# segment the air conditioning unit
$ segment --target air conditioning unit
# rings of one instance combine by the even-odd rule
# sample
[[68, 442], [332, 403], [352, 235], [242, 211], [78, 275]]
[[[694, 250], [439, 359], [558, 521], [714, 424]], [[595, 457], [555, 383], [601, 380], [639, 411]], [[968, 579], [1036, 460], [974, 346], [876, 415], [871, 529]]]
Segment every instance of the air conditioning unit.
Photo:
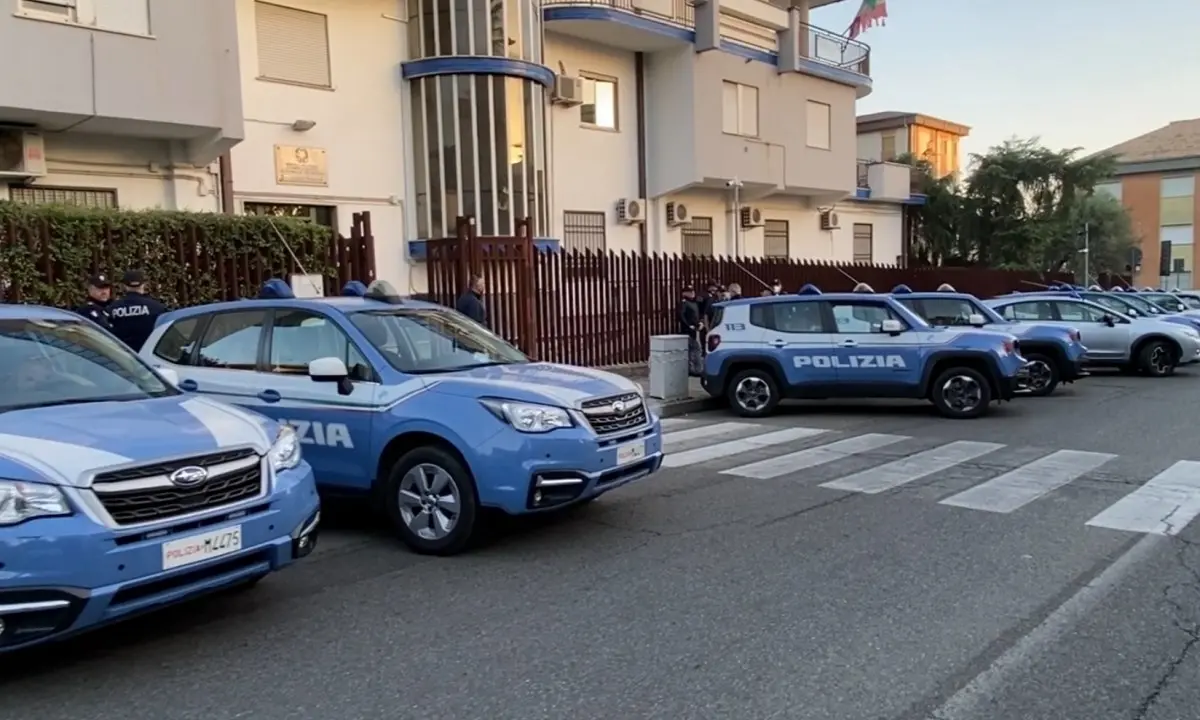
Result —
[[742, 207], [740, 213], [740, 223], [743, 228], [753, 228], [762, 227], [764, 223], [763, 213], [761, 209], [752, 207]]
[[675, 227], [681, 226], [690, 223], [690, 213], [687, 207], [683, 203], [675, 202], [668, 202], [666, 205], [666, 219], [668, 226]]
[[562, 75], [556, 75], [552, 95], [552, 102], [557, 105], [569, 107], [577, 106], [583, 104], [583, 82], [581, 78]]
[[43, 135], [37, 132], [2, 129], [0, 133], [0, 178], [19, 178], [28, 179], [44, 177], [47, 173]]
[[625, 198], [618, 201], [617, 206], [617, 214], [619, 222], [626, 224], [635, 224], [644, 222], [646, 209], [644, 200], [639, 198]]
[[820, 212], [820, 222], [822, 230], [835, 230], [840, 228], [838, 214], [830, 210], [825, 210]]

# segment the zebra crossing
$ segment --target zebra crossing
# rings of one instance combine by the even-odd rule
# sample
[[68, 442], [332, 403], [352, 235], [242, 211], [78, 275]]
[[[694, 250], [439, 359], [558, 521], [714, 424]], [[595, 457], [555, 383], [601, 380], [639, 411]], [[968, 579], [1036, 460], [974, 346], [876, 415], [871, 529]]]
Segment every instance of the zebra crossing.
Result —
[[[1002, 443], [961, 440], [947, 442], [909, 454], [903, 452], [906, 443], [921, 441], [916, 437], [898, 434], [868, 433], [851, 434], [831, 429], [775, 426], [746, 421], [709, 421], [686, 418], [663, 419], [665, 469], [679, 469], [719, 462], [723, 465], [744, 458], [750, 462], [717, 470], [716, 474], [755, 480], [775, 480], [852, 458], [879, 463], [818, 484], [818, 488], [874, 496], [968, 465], [990, 466], [988, 461], [1007, 450], [1032, 450]], [[997, 468], [997, 474], [935, 501], [947, 507], [999, 514], [1012, 514], [1082, 479], [1099, 473], [1120, 455], [1058, 448], [1013, 468]], [[1200, 461], [1180, 460], [1161, 471], [1085, 522], [1087, 526], [1136, 533], [1176, 536], [1200, 514]]]

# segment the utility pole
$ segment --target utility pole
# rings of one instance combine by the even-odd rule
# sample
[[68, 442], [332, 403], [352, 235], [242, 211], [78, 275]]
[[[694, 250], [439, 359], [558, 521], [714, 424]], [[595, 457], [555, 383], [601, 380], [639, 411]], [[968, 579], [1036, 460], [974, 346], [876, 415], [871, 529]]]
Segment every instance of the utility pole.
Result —
[[1084, 228], [1084, 247], [1083, 251], [1084, 255], [1084, 286], [1090, 285], [1090, 224], [1085, 221]]

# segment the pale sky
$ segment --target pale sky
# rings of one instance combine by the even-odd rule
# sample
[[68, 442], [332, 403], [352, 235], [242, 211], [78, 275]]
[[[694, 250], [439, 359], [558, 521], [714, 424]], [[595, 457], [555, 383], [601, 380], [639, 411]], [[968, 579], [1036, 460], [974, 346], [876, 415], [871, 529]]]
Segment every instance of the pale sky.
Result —
[[[1200, 0], [887, 0], [887, 26], [871, 28], [857, 38], [870, 46], [874, 92], [858, 102], [858, 114], [893, 110], [927, 114], [972, 127], [963, 153], [979, 153], [1012, 136], [1039, 136], [1051, 149], [1080, 146], [1091, 153], [1178, 120], [1200, 117]], [[847, 0], [812, 12], [811, 23], [838, 33], [845, 32], [861, 1]]]

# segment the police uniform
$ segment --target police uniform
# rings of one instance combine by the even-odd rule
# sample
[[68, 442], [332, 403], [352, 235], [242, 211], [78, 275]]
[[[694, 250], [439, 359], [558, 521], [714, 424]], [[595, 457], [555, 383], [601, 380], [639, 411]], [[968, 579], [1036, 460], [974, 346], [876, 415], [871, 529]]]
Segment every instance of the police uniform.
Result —
[[[108, 330], [112, 330], [111, 319], [109, 309], [110, 303], [98, 301], [89, 296], [86, 302], [73, 311]], [[109, 279], [103, 273], [90, 277], [88, 283], [89, 288], [96, 288], [100, 289], [112, 287]]]
[[153, 332], [157, 318], [168, 309], [159, 301], [139, 290], [144, 283], [144, 276], [139, 272], [132, 271], [126, 273], [122, 280], [127, 289], [122, 297], [111, 304], [109, 311], [112, 333], [134, 350], [138, 352]]

